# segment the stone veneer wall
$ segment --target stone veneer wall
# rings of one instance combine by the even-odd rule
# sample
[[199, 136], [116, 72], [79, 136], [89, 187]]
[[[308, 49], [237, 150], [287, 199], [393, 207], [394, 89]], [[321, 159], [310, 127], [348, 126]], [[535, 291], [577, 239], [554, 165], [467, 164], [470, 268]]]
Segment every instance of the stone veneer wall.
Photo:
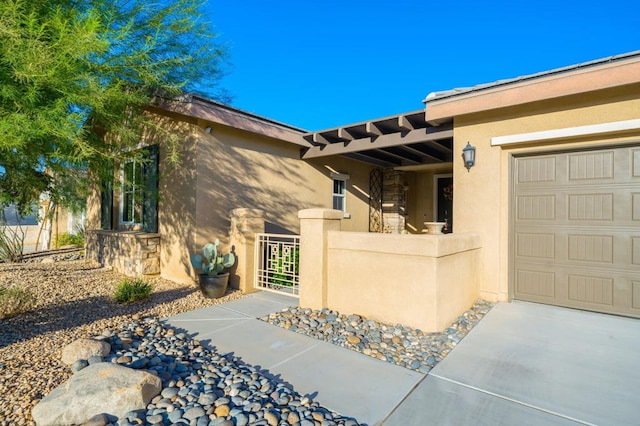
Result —
[[131, 231], [118, 231], [88, 230], [86, 236], [86, 258], [98, 262], [104, 266], [112, 267], [116, 271], [128, 276], [153, 275], [160, 273], [160, 234]]
[[382, 199], [383, 221], [383, 232], [397, 234], [401, 233], [405, 228], [405, 220], [406, 204], [405, 189], [404, 172], [391, 169], [385, 169], [383, 176], [383, 195]]

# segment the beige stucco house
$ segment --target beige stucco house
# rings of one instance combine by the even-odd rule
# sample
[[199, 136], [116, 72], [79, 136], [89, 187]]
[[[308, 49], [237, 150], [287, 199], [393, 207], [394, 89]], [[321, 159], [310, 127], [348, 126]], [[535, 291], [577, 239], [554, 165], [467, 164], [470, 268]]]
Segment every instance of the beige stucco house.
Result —
[[427, 122], [454, 122], [454, 151], [460, 152], [468, 141], [476, 147], [476, 165], [467, 172], [461, 162], [454, 162], [454, 218], [457, 232], [475, 231], [481, 239], [480, 297], [492, 300], [518, 299], [640, 317], [640, 51], [479, 87], [432, 94], [425, 99]]
[[[313, 132], [308, 132], [194, 96], [182, 102], [166, 103], [151, 110], [184, 134], [180, 168], [165, 169], [160, 148], [157, 229], [150, 233], [132, 231], [131, 223], [123, 223], [120, 194], [113, 194], [111, 230], [95, 231], [93, 243], [104, 260], [108, 239], [151, 239], [144, 256], [158, 256], [157, 264], [141, 259], [139, 272], [155, 272], [172, 279], [184, 280], [193, 275], [188, 264], [188, 252], [215, 237], [229, 234], [229, 211], [240, 207], [264, 210], [267, 230], [298, 233], [304, 220], [340, 221], [327, 227], [308, 225], [309, 232], [325, 232], [306, 261], [322, 264], [301, 266], [301, 287], [305, 269], [314, 268], [314, 292], [301, 295], [301, 304], [338, 308], [404, 322], [444, 306], [439, 318], [422, 320], [445, 325], [478, 297], [495, 301], [518, 299], [640, 317], [640, 51], [500, 82], [429, 94], [424, 101], [427, 109]], [[451, 233], [439, 236], [423, 235], [424, 222], [445, 221]], [[100, 228], [100, 201], [98, 193], [90, 203], [89, 228]], [[475, 148], [475, 164], [468, 168], [460, 155], [467, 143]], [[374, 291], [378, 278], [396, 280], [398, 292], [384, 287]], [[315, 208], [340, 210], [339, 215], [316, 210], [297, 211]], [[384, 237], [365, 233], [410, 234]], [[415, 297], [395, 296], [406, 292]]]
[[[297, 233], [299, 229], [297, 214], [300, 209], [315, 207], [332, 208], [336, 198], [344, 196], [345, 229], [367, 231], [369, 214], [368, 186], [371, 167], [349, 158], [337, 156], [328, 159], [301, 161], [301, 151], [311, 146], [303, 138], [305, 131], [196, 96], [189, 96], [183, 99], [164, 103], [150, 110], [164, 126], [172, 128], [179, 137], [179, 163], [173, 164], [166, 160], [167, 153], [162, 144], [157, 144], [153, 134], [148, 135], [144, 144], [153, 158], [151, 162], [141, 165], [121, 164], [115, 174], [115, 185], [94, 193], [88, 203], [88, 255], [129, 275], [160, 273], [164, 278], [190, 283], [193, 274], [188, 255], [198, 250], [206, 243], [219, 237], [224, 247], [229, 245], [230, 211], [237, 208], [262, 209], [265, 213], [265, 232]], [[149, 185], [144, 174], [156, 174], [157, 196], [148, 200], [135, 189]], [[333, 193], [335, 181], [345, 182], [339, 195]], [[129, 185], [123, 182], [136, 179], [137, 183]]]

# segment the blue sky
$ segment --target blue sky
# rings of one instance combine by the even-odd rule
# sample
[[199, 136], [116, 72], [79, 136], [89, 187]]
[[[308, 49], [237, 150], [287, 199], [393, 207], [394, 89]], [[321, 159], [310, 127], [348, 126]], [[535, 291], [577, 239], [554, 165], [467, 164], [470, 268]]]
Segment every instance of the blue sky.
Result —
[[230, 60], [226, 75], [219, 83], [233, 95], [232, 106], [309, 130], [317, 130], [422, 109], [421, 101], [428, 93], [524, 75], [640, 49], [640, 2], [633, 0], [584, 1], [562, 0], [529, 2], [509, 1], [462, 2], [421, 0], [368, 1], [330, 0], [267, 1], [261, 0], [208, 0], [207, 17], [220, 35], [219, 41], [228, 45]]

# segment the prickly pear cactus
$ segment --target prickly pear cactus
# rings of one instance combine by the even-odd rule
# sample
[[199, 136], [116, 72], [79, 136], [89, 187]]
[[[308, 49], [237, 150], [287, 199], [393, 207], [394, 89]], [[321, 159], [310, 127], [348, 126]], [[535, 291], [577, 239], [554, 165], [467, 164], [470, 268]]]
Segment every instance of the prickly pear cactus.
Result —
[[229, 253], [223, 256], [223, 264], [224, 268], [228, 268], [232, 267], [235, 263], [235, 257], [233, 253]]
[[219, 244], [219, 240], [216, 239], [215, 243], [211, 243], [205, 244], [205, 245], [202, 250], [203, 255], [207, 260], [207, 262], [210, 262], [217, 257], [217, 247]]
[[190, 257], [192, 265], [196, 269], [201, 269], [204, 274], [218, 274], [224, 271], [225, 268], [230, 268], [235, 262], [235, 256], [231, 253], [223, 255], [218, 253], [218, 247], [220, 243], [217, 238], [213, 243], [209, 243], [205, 244], [202, 250], [202, 255], [196, 254]]

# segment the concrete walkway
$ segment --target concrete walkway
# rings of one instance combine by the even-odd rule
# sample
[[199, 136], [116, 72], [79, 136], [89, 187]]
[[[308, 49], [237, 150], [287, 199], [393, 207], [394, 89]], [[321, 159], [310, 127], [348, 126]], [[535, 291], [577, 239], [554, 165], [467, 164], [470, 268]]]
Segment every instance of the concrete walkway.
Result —
[[369, 425], [375, 425], [388, 415], [425, 375], [357, 353], [347, 349], [274, 326], [256, 319], [290, 306], [297, 306], [298, 299], [268, 292], [252, 293], [243, 299], [189, 312], [167, 319], [168, 324], [187, 332], [204, 344], [215, 348], [221, 353], [232, 352], [245, 362], [267, 370], [279, 379], [291, 384], [296, 391], [303, 395], [308, 395], [325, 407]]
[[385, 422], [384, 426], [429, 424], [440, 425], [570, 425], [583, 424], [606, 425], [640, 425], [640, 320], [523, 302], [499, 303], [485, 317], [442, 362], [438, 364]]
[[428, 376], [265, 323], [256, 318], [297, 304], [297, 299], [266, 292], [252, 294], [240, 300], [182, 314], [168, 319], [169, 323], [188, 332], [205, 344], [215, 347], [222, 353], [232, 352], [246, 362], [261, 367], [290, 384], [300, 393], [310, 395], [323, 406], [372, 426], [378, 424], [387, 426], [432, 425], [634, 425], [640, 423], [640, 321], [633, 319], [520, 302], [498, 304]]

